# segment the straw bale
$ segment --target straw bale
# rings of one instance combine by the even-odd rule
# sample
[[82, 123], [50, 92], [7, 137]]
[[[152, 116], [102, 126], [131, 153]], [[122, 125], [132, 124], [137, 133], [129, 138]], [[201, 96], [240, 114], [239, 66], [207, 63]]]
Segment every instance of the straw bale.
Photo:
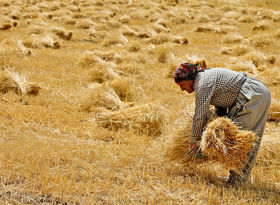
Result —
[[187, 21], [186, 17], [182, 16], [177, 16], [175, 17], [174, 17], [170, 20], [175, 24], [183, 24], [187, 23]]
[[45, 48], [52, 48], [56, 49], [60, 48], [60, 43], [57, 41], [56, 41], [49, 35], [41, 37], [36, 35], [32, 35], [22, 40], [22, 44], [26, 47], [31, 48], [38, 48], [36, 49]]
[[6, 93], [10, 91], [12, 91], [16, 93], [21, 94], [21, 90], [19, 84], [13, 79], [11, 75], [10, 75], [6, 72], [5, 71], [1, 71], [0, 74], [0, 92], [2, 93]]
[[268, 86], [279, 86], [280, 84], [280, 73], [278, 68], [276, 67], [271, 67], [273, 68], [265, 69], [256, 77], [262, 81]]
[[186, 36], [182, 37], [184, 36], [175, 35], [177, 36], [174, 36], [174, 38], [173, 42], [178, 44], [187, 45], [189, 42], [187, 37]]
[[132, 41], [134, 42], [129, 42], [127, 46], [128, 50], [128, 51], [132, 52], [136, 52], [140, 50], [141, 48], [141, 44], [137, 41]]
[[116, 93], [122, 101], [132, 101], [134, 97], [135, 93], [134, 94], [135, 89], [133, 87], [133, 81], [131, 78], [123, 77], [121, 78], [116, 78], [110, 81], [106, 82], [106, 85], [113, 88]]
[[65, 23], [67, 25], [74, 25], [78, 22], [76, 20], [71, 17], [66, 15], [66, 16], [61, 17], [61, 21]]
[[12, 91], [20, 95], [38, 95], [40, 88], [41, 90], [40, 86], [35, 83], [29, 82], [27, 80], [25, 76], [18, 73], [12, 70], [5, 70], [0, 72], [0, 92], [2, 93], [6, 93], [10, 91]]
[[164, 157], [167, 161], [167, 162], [177, 166], [180, 165], [184, 167], [188, 167], [192, 165], [200, 165], [208, 161], [208, 158], [201, 158], [203, 159], [192, 157], [189, 153], [190, 143], [190, 139], [188, 135], [191, 133], [192, 123], [192, 115], [186, 111], [182, 111], [184, 112], [180, 112], [179, 118], [174, 123], [170, 134], [168, 135], [164, 145], [164, 149], [163, 153]]
[[30, 25], [29, 28], [29, 34], [37, 34], [35, 35], [42, 34], [44, 32], [44, 28], [42, 26], [34, 25]]
[[265, 35], [261, 35], [259, 36], [253, 37], [251, 40], [251, 41], [254, 46], [254, 47], [259, 48], [270, 47], [275, 46], [276, 43], [275, 43], [274, 39], [269, 38], [269, 36]]
[[262, 52], [258, 51], [254, 51], [250, 52], [241, 57], [242, 60], [246, 61], [250, 61], [257, 67], [259, 67], [265, 64], [266, 62], [266, 58], [264, 54]]
[[263, 10], [259, 10], [256, 15], [256, 18], [260, 20], [271, 20], [273, 15], [273, 11], [269, 9], [261, 9]]
[[239, 18], [240, 18], [240, 13], [239, 13], [235, 11], [229, 11], [224, 14], [224, 18], [236, 20]]
[[230, 34], [229, 34], [222, 38], [222, 42], [224, 43], [228, 43], [232, 44], [237, 43], [241, 43], [244, 39], [245, 38], [238, 33], [232, 33]]
[[106, 24], [108, 27], [108, 28], [112, 29], [121, 27], [122, 23], [116, 20], [109, 20], [111, 21], [107, 21]]
[[41, 88], [38, 84], [34, 83], [26, 83], [25, 86], [25, 90], [23, 94], [28, 95], [36, 95], [34, 96], [38, 95], [40, 90], [41, 90]]
[[224, 117], [220, 117], [209, 123], [203, 133], [201, 142], [200, 146], [203, 154], [209, 158], [219, 162], [225, 166], [225, 167], [238, 170], [240, 168], [246, 163], [247, 158], [247, 154], [250, 150], [256, 137], [252, 131], [239, 130], [238, 127], [229, 119]]
[[237, 60], [239, 61], [234, 62], [229, 65], [229, 68], [236, 71], [244, 71], [250, 73], [256, 74], [257, 72], [256, 66], [254, 65], [252, 61], [241, 61]]
[[128, 15], [126, 14], [122, 16], [119, 18], [119, 20], [122, 24], [126, 24], [130, 22], [131, 21], [131, 17]]
[[133, 37], [137, 36], [137, 32], [133, 29], [132, 28], [127, 26], [128, 25], [124, 25], [119, 29], [120, 31], [124, 36]]
[[80, 65], [83, 67], [86, 67], [93, 66], [98, 63], [102, 63], [104, 62], [100, 57], [96, 56], [94, 52], [88, 51], [86, 51], [81, 57], [78, 63]]
[[83, 19], [79, 21], [76, 23], [77, 28], [82, 29], [89, 29], [91, 27], [96, 25], [94, 22], [89, 19]]
[[117, 32], [118, 33], [112, 33], [108, 36], [106, 36], [106, 37], [102, 43], [102, 45], [106, 47], [114, 45], [120, 45], [124, 46], [126, 45], [128, 41], [126, 37], [122, 34]]
[[32, 51], [26, 48], [25, 47], [22, 43], [22, 42], [23, 41], [19, 40], [18, 39], [17, 44], [19, 48], [24, 54], [28, 56], [32, 54]]
[[160, 47], [156, 47], [155, 52], [155, 53], [157, 57], [158, 62], [160, 63], [164, 63], [168, 62], [168, 61], [170, 58], [171, 53], [170, 52], [168, 48], [169, 47], [163, 46], [158, 46]]
[[115, 110], [122, 109], [128, 106], [128, 104], [124, 103], [119, 97], [113, 89], [107, 86], [101, 85], [95, 85], [89, 92], [87, 96], [83, 99], [81, 104], [80, 107], [82, 111], [89, 112], [95, 112], [106, 109], [114, 111]]
[[189, 62], [193, 64], [197, 64], [203, 68], [207, 68], [207, 62], [203, 56], [190, 55], [186, 54], [185, 56], [186, 62]]
[[272, 98], [271, 104], [269, 109], [268, 120], [275, 121], [280, 121], [280, 101], [277, 99]]
[[160, 33], [164, 31], [168, 31], [168, 29], [162, 25], [156, 22], [156, 23], [153, 24], [152, 27], [153, 30], [157, 32], [155, 33]]
[[93, 68], [89, 69], [88, 73], [89, 81], [91, 82], [95, 82], [102, 83], [109, 80], [112, 80], [119, 77], [119, 76], [114, 70], [114, 65], [113, 65], [109, 63], [97, 63], [99, 64], [95, 64]]
[[172, 78], [173, 80], [174, 76], [174, 73], [179, 64], [178, 63], [170, 62], [167, 67], [168, 69], [168, 71], [165, 77], [168, 78]]
[[231, 47], [223, 47], [220, 49], [220, 53], [226, 55], [240, 56], [244, 55], [249, 52], [250, 49], [249, 49], [247, 45], [241, 44], [239, 45], [235, 45]]
[[208, 23], [212, 20], [209, 18], [210, 17], [205, 14], [200, 14], [202, 15], [198, 15], [197, 18], [197, 22], [200, 23]]
[[55, 35], [64, 40], [70, 40], [72, 37], [73, 33], [71, 32], [67, 32], [65, 29], [61, 28], [52, 28], [51, 30]]
[[276, 22], [280, 22], [280, 12], [279, 11], [275, 11], [272, 16], [273, 21]]
[[233, 25], [222, 25], [224, 26], [220, 26], [220, 32], [221, 34], [225, 34], [233, 32], [237, 33], [238, 31], [237, 27]]
[[133, 130], [139, 134], [145, 134], [153, 136], [158, 136], [162, 133], [165, 123], [165, 111], [164, 107], [160, 105], [160, 103], [153, 102], [144, 104], [140, 105], [137, 105], [123, 109], [115, 111], [110, 111], [100, 112], [96, 114], [96, 122], [102, 127], [114, 130], [123, 129]]
[[266, 21], [262, 21], [257, 24], [258, 25], [253, 26], [252, 30], [255, 31], [264, 31], [270, 29], [271, 25], [270, 27], [270, 22]]
[[220, 25], [236, 25], [236, 21], [232, 19], [230, 19], [223, 17], [219, 22]]
[[161, 34], [158, 34], [150, 39], [150, 42], [157, 45], [165, 43], [172, 41], [173, 41], [173, 37], [169, 34], [163, 33], [159, 33]]
[[211, 24], [207, 24], [209, 25], [202, 25], [197, 27], [195, 31], [195, 32], [199, 32], [214, 33], [222, 33], [220, 29], [216, 26]]
[[276, 38], [280, 38], [280, 30], [278, 30], [275, 32], [275, 36]]
[[142, 64], [137, 63], [133, 61], [125, 61], [121, 63], [116, 66], [115, 69], [123, 73], [124, 74], [139, 74], [140, 72], [145, 70], [145, 66]]
[[12, 26], [10, 23], [3, 23], [0, 28], [0, 30], [7, 30], [13, 27]]
[[272, 165], [278, 167], [279, 167], [280, 155], [280, 141], [278, 137], [276, 136], [274, 137], [263, 138], [262, 141], [259, 151], [258, 156], [256, 160], [256, 166], [266, 167], [270, 167]]
[[250, 15], [244, 15], [242, 16], [237, 20], [241, 23], [254, 23], [255, 21], [255, 19]]

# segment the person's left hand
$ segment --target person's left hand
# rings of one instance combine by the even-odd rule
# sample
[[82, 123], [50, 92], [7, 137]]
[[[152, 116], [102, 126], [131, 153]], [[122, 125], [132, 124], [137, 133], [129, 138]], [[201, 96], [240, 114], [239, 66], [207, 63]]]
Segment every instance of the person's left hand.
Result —
[[187, 153], [188, 156], [190, 156], [194, 158], [203, 158], [203, 154], [202, 156], [201, 151], [199, 145], [196, 143], [190, 143], [188, 152]]

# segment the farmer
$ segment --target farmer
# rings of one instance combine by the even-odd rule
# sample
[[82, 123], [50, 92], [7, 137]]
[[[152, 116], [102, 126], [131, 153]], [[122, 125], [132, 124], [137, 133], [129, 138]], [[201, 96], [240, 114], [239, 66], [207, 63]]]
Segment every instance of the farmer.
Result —
[[186, 63], [182, 63], [176, 70], [174, 74], [174, 78], [177, 85], [179, 85], [182, 91], [186, 90], [189, 94], [195, 92], [195, 111], [190, 138], [191, 145], [190, 147], [190, 151], [195, 151], [192, 153], [199, 153], [199, 145], [204, 127], [206, 124], [210, 113], [209, 110], [210, 105], [214, 105], [218, 116], [225, 116], [229, 118], [238, 125], [246, 129], [254, 131], [257, 137], [256, 145], [247, 155], [248, 161], [240, 171], [240, 173], [230, 170], [229, 178], [227, 184], [233, 185], [246, 182], [254, 165], [267, 119], [271, 98], [270, 92], [264, 83], [254, 78], [248, 76], [243, 72], [232, 71], [224, 68], [217, 68], [205, 69], [196, 64]]

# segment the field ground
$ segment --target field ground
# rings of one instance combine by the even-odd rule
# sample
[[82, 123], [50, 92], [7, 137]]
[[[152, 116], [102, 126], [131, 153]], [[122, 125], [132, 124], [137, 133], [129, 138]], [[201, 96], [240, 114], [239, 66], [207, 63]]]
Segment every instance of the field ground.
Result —
[[[142, 1], [138, 0], [24, 0], [0, 0], [0, 7], [0, 111], [0, 204], [265, 204], [280, 204], [280, 90], [280, 2], [276, 0], [207, 0], [203, 1], [169, 0]], [[271, 90], [272, 102], [268, 120], [259, 154], [249, 182], [242, 187], [228, 188], [223, 185], [223, 180], [228, 174], [227, 170], [217, 165], [212, 165], [201, 167], [177, 167], [165, 160], [163, 154], [167, 141], [172, 135], [176, 126], [183, 126], [194, 113], [194, 96], [182, 92], [172, 79], [172, 72], [182, 61], [205, 61], [208, 67], [224, 67], [238, 71], [246, 71], [248, 75], [263, 80]]]

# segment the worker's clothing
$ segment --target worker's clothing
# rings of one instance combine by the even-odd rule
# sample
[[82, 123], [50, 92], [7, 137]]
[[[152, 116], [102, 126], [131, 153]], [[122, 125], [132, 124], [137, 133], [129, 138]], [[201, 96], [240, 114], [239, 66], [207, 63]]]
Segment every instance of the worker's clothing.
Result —
[[239, 174], [231, 170], [229, 179], [233, 184], [237, 181], [246, 182], [249, 176], [255, 161], [259, 148], [263, 134], [265, 125], [267, 120], [268, 112], [271, 100], [270, 90], [260, 81], [256, 79], [252, 78], [248, 78], [242, 86], [236, 101], [235, 105], [229, 110], [228, 117], [232, 119], [232, 121], [244, 128], [255, 132], [257, 139], [254, 143], [253, 149], [248, 153], [248, 163], [245, 164], [243, 169], [241, 169]]
[[202, 72], [198, 72], [196, 77], [194, 81], [195, 99], [195, 105], [196, 105], [191, 134], [190, 141], [193, 142], [197, 142], [201, 140], [203, 129], [206, 124], [210, 114], [209, 109], [210, 105], [214, 105], [215, 107], [224, 108], [226, 109], [232, 107], [235, 103], [236, 99], [243, 84], [247, 78], [247, 75], [244, 73], [240, 73], [223, 68], [214, 68], [208, 69]]
[[197, 142], [201, 140], [203, 129], [206, 124], [210, 114], [209, 109], [210, 105], [214, 105], [219, 116], [223, 115], [229, 117], [234, 122], [244, 128], [255, 132], [258, 139], [255, 143], [255, 145], [252, 150], [248, 154], [248, 161], [240, 171], [241, 175], [231, 170], [229, 179], [233, 184], [237, 181], [245, 182], [247, 180], [252, 168], [258, 151], [261, 140], [266, 122], [271, 99], [269, 89], [260, 81], [256, 79], [248, 77], [244, 72], [237, 72], [222, 68], [213, 68], [198, 73], [194, 82], [195, 96], [195, 102], [196, 106], [195, 110], [190, 141], [193, 142]]

